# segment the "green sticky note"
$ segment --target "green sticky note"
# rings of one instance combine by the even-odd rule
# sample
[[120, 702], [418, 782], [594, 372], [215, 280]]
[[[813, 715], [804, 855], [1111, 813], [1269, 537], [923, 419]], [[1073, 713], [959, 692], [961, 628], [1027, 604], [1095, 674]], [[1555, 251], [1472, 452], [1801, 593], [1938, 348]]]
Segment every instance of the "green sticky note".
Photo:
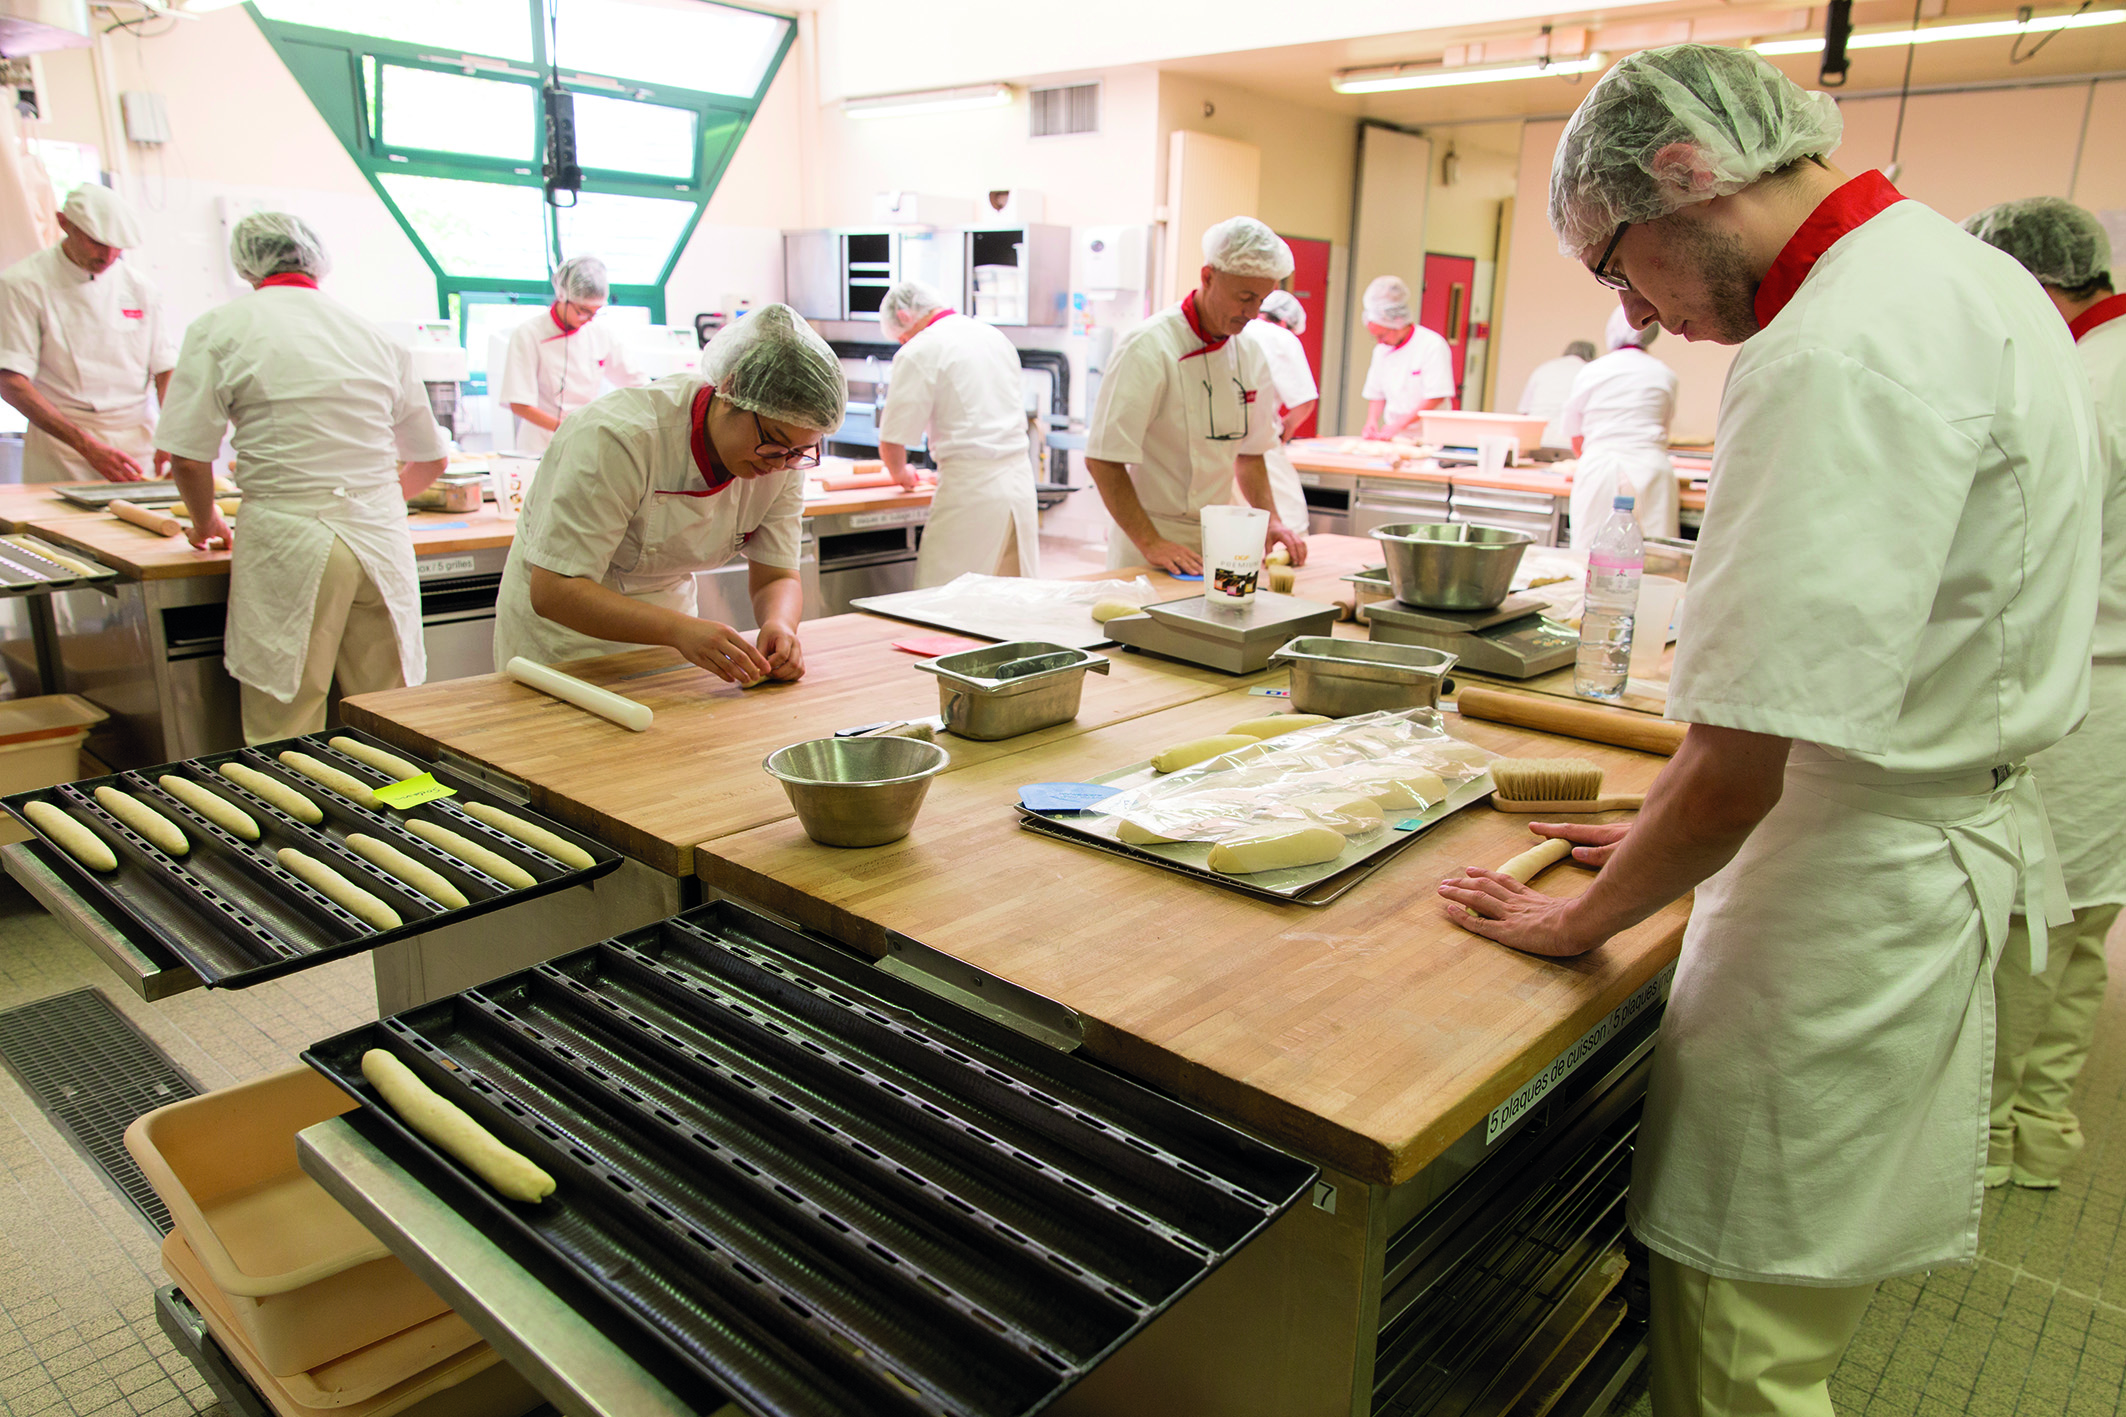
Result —
[[378, 800], [391, 808], [404, 810], [423, 803], [455, 795], [456, 790], [438, 782], [431, 772], [373, 789]]

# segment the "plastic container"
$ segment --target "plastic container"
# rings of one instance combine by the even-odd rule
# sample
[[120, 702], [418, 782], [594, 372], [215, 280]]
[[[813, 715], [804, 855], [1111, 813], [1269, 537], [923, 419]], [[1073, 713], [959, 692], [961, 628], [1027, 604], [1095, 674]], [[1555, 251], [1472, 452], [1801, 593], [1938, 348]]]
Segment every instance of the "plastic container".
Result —
[[295, 1133], [353, 1109], [355, 1102], [322, 1075], [300, 1067], [157, 1109], [136, 1119], [125, 1133], [127, 1148], [157, 1192], [251, 1349], [268, 1372], [284, 1377], [314, 1369], [448, 1311], [448, 1306], [297, 1165]]
[[1254, 599], [1263, 567], [1270, 520], [1269, 512], [1258, 508], [1221, 505], [1204, 507], [1199, 514], [1202, 536], [1202, 552], [1206, 603], [1231, 607], [1247, 605]]
[[499, 520], [514, 521], [521, 513], [539, 463], [538, 457], [498, 453], [492, 457], [488, 474], [490, 490]]
[[1642, 534], [1634, 514], [1634, 497], [1622, 494], [1613, 499], [1613, 511], [1590, 544], [1588, 573], [1575, 672], [1575, 694], [1588, 698], [1611, 701], [1621, 697], [1627, 682], [1644, 559]]
[[1547, 420], [1539, 416], [1454, 410], [1432, 410], [1419, 414], [1422, 440], [1429, 444], [1475, 450], [1484, 437], [1509, 436], [1515, 440], [1518, 453], [1525, 454], [1540, 446]]
[[73, 781], [80, 776], [79, 758], [81, 746], [93, 725], [103, 722], [108, 716], [104, 710], [76, 695], [62, 694], [0, 702], [0, 796]]

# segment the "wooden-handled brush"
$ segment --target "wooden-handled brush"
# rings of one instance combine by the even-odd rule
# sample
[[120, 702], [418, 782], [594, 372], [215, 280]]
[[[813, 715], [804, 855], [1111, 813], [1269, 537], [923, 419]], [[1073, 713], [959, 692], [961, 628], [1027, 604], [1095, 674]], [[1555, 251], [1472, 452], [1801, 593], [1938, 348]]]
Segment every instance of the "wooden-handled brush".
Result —
[[1617, 810], [1636, 810], [1644, 805], [1644, 794], [1602, 794], [1603, 769], [1591, 761], [1576, 759], [1497, 759], [1489, 766], [1495, 789], [1491, 804], [1498, 811], [1526, 814], [1583, 814]]

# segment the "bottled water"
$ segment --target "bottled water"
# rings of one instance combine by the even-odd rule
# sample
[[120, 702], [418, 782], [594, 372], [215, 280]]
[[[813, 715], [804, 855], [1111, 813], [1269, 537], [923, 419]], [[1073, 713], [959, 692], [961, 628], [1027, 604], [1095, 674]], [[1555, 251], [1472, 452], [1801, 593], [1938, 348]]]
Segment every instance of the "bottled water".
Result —
[[1591, 546], [1575, 674], [1575, 693], [1584, 697], [1613, 701], [1621, 696], [1627, 680], [1635, 613], [1644, 561], [1642, 536], [1633, 511], [1634, 497], [1623, 495], [1614, 498], [1612, 514], [1598, 532]]

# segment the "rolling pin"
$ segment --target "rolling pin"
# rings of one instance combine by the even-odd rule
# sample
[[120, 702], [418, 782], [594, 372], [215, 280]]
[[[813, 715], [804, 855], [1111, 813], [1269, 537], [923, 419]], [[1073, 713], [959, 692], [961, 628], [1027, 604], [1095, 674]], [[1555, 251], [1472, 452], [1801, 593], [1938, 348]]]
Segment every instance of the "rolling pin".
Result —
[[653, 711], [646, 706], [520, 656], [510, 659], [503, 670], [507, 677], [575, 705], [634, 732], [646, 731], [653, 719]]
[[183, 527], [176, 518], [123, 499], [115, 499], [108, 503], [108, 510], [120, 519], [167, 537], [182, 535]]
[[1502, 692], [1464, 684], [1458, 694], [1459, 712], [1465, 717], [1542, 730], [1577, 738], [1671, 757], [1682, 743], [1688, 725], [1612, 707], [1567, 702], [1525, 694]]

